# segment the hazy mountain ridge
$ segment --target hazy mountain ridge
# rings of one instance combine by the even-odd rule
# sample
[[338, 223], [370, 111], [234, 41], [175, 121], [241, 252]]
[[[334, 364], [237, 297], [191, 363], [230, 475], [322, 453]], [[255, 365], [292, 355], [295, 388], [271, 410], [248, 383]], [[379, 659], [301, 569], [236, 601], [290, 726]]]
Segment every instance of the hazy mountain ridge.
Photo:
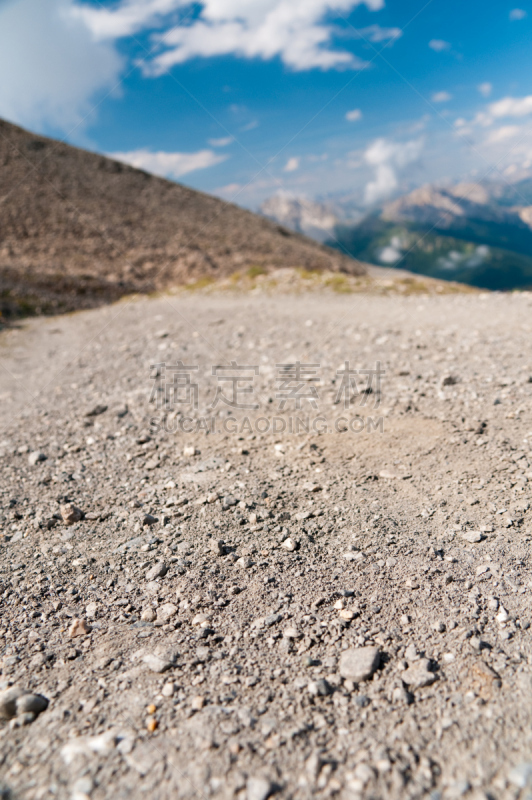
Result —
[[328, 243], [361, 260], [391, 267], [398, 267], [437, 278], [456, 280], [491, 289], [510, 289], [532, 285], [532, 180], [528, 178], [512, 184], [504, 182], [459, 183], [453, 186], [423, 186], [366, 213], [361, 219], [338, 221]]

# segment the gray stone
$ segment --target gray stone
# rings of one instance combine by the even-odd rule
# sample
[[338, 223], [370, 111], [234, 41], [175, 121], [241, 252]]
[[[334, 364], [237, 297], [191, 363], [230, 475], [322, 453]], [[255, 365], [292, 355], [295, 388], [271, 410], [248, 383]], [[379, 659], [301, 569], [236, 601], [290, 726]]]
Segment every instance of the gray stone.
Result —
[[219, 555], [224, 555], [226, 551], [224, 542], [223, 540], [211, 539], [209, 542], [209, 548], [214, 554]]
[[34, 451], [29, 454], [28, 458], [28, 462], [30, 466], [34, 466], [38, 463], [46, 460], [47, 456], [43, 453], [38, 451]]
[[148, 607], [142, 611], [141, 616], [141, 620], [145, 622], [154, 622], [157, 617], [156, 611], [152, 607]]
[[250, 777], [247, 782], [247, 800], [266, 800], [272, 793], [274, 789], [273, 785], [268, 779], [257, 777]]
[[172, 667], [172, 662], [164, 657], [153, 654], [147, 654], [142, 657], [142, 661], [147, 665], [150, 670], [156, 673], [162, 673], [166, 671]]
[[34, 694], [25, 694], [16, 699], [16, 711], [17, 715], [28, 713], [39, 714], [47, 708], [49, 703], [48, 699], [42, 695]]
[[17, 712], [16, 707], [16, 702], [20, 697], [24, 695], [24, 691], [19, 687], [13, 686], [0, 693], [0, 718], [9, 719], [15, 716]]
[[508, 777], [509, 782], [521, 789], [524, 789], [532, 781], [532, 763], [528, 762], [523, 762], [512, 769], [509, 774]]
[[72, 525], [81, 520], [83, 516], [83, 512], [72, 503], [68, 503], [60, 506], [60, 511], [63, 522], [68, 526]]
[[282, 616], [279, 614], [273, 614], [266, 616], [264, 619], [264, 624], [269, 627], [275, 624], [276, 624], [282, 620]]
[[466, 541], [470, 543], [477, 543], [481, 541], [485, 538], [480, 531], [467, 531], [462, 534], [462, 538]]
[[96, 618], [98, 609], [98, 607], [97, 603], [93, 601], [86, 606], [85, 611], [87, 618], [92, 619]]
[[170, 603], [165, 603], [157, 608], [157, 618], [163, 621], [166, 621], [177, 614], [178, 609], [174, 604]]
[[422, 659], [411, 667], [401, 673], [401, 678], [404, 683], [412, 689], [418, 689], [429, 685], [436, 681], [437, 677], [434, 672], [429, 669], [430, 663], [428, 659]]
[[294, 552], [297, 548], [297, 543], [292, 537], [288, 537], [287, 539], [282, 542], [282, 547], [290, 552]]
[[107, 405], [97, 404], [97, 405], [87, 412], [85, 416], [87, 417], [91, 417], [98, 416], [102, 414], [106, 411], [107, 411], [108, 406]]
[[379, 666], [380, 662], [380, 651], [378, 647], [374, 646], [368, 646], [359, 648], [351, 648], [342, 652], [340, 657], [339, 668], [340, 675], [346, 679], [357, 683], [370, 679]]
[[151, 567], [146, 573], [145, 577], [148, 582], [154, 581], [158, 578], [165, 576], [168, 570], [166, 565], [162, 562], [158, 562]]
[[311, 681], [308, 685], [308, 692], [314, 696], [326, 696], [332, 693], [332, 688], [326, 680], [322, 678], [315, 681]]

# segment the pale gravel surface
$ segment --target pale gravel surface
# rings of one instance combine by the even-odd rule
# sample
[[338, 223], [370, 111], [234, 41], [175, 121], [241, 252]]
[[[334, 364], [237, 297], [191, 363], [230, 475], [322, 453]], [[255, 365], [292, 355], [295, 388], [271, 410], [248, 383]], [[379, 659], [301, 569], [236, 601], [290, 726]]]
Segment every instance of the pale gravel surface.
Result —
[[[200, 294], [127, 303], [67, 317], [32, 321], [0, 335], [1, 400], [0, 691], [12, 685], [50, 700], [34, 721], [20, 716], [0, 722], [0, 775], [6, 796], [25, 798], [231, 798], [263, 800], [270, 794], [282, 798], [529, 798], [532, 773], [531, 523], [532, 447], [532, 295], [469, 295], [399, 298], [348, 296], [225, 297]], [[200, 417], [214, 395], [211, 365], [236, 362], [261, 367], [254, 384], [262, 407], [248, 416], [276, 416], [275, 364], [299, 360], [321, 364], [320, 410], [333, 430], [336, 417], [383, 416], [383, 431], [291, 435], [164, 432], [164, 412], [150, 406], [150, 364], [165, 361], [199, 365]], [[348, 412], [333, 403], [335, 372], [346, 359], [355, 367], [370, 368], [380, 359], [385, 370], [380, 408], [374, 410], [375, 394]], [[373, 652], [354, 664], [342, 651], [374, 645], [381, 653], [374, 677], [358, 684], [346, 677], [348, 669], [373, 669]], [[85, 519], [66, 526], [59, 510], [67, 501], [84, 511]], [[89, 633], [69, 639], [73, 619], [85, 620]], [[98, 404], [108, 410], [87, 418]], [[237, 428], [246, 414], [234, 412]], [[167, 428], [180, 422], [170, 414]]]

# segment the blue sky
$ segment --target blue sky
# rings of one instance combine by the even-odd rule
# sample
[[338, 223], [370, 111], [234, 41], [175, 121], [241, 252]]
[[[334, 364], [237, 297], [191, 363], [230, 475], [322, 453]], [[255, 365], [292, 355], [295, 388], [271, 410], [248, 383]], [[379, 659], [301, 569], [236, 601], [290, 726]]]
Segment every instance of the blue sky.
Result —
[[341, 195], [368, 206], [425, 182], [489, 177], [515, 179], [532, 167], [532, 2], [435, 0], [202, 0], [193, 4], [183, 0], [0, 0], [0, 115], [31, 129], [110, 155], [254, 209], [267, 197], [281, 191], [311, 198]]

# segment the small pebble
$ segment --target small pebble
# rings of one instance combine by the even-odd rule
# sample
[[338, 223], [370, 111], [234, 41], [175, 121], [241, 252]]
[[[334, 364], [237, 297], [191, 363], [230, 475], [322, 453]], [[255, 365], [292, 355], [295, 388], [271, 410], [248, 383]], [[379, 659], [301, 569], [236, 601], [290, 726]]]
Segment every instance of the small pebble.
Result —
[[82, 519], [83, 512], [72, 503], [68, 503], [60, 506], [60, 510], [61, 516], [65, 525], [69, 526], [74, 524]]
[[226, 551], [224, 540], [212, 539], [209, 542], [209, 548], [214, 554], [219, 555], [225, 555]]
[[89, 634], [91, 630], [87, 623], [84, 619], [74, 618], [69, 628], [68, 632], [68, 636], [72, 638]]
[[297, 544], [295, 540], [291, 537], [288, 537], [287, 539], [282, 542], [281, 546], [285, 549], [291, 552], [295, 551], [297, 548]]
[[43, 453], [38, 451], [34, 451], [29, 454], [28, 458], [28, 462], [30, 466], [34, 466], [38, 463], [46, 460], [47, 456]]

